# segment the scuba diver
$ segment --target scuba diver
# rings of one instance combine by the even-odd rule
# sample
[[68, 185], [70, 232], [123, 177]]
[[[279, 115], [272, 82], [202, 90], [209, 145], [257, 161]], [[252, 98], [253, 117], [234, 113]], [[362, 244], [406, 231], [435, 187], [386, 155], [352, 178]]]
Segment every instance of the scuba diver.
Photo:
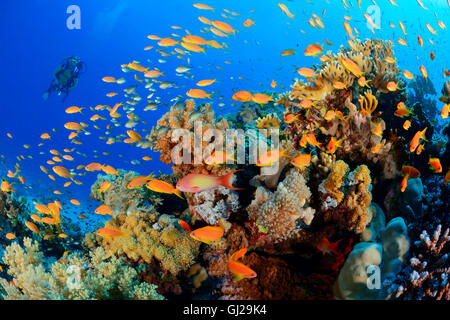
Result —
[[47, 91], [43, 93], [43, 97], [46, 101], [51, 94], [54, 90], [58, 95], [65, 94], [62, 101], [66, 99], [70, 91], [76, 87], [78, 82], [78, 78], [83, 69], [85, 69], [85, 63], [81, 61], [79, 57], [74, 56], [70, 56], [64, 60], [55, 72], [50, 86]]

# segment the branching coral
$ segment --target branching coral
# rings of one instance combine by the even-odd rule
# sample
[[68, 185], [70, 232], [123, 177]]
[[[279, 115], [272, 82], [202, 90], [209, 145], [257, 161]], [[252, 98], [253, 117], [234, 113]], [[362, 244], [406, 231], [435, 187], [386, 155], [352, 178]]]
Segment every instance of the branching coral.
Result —
[[294, 168], [289, 173], [283, 181], [279, 183], [275, 192], [268, 191], [263, 187], [258, 187], [255, 194], [255, 198], [247, 209], [250, 220], [253, 220], [261, 233], [265, 235], [265, 240], [271, 242], [280, 242], [295, 236], [302, 229], [296, 220], [301, 220], [304, 224], [309, 225], [314, 217], [315, 210], [307, 206], [307, 202], [312, 195], [306, 184], [305, 178]]
[[[114, 176], [108, 175], [99, 175], [97, 181], [91, 186], [91, 198], [101, 202], [109, 207], [112, 210], [114, 217], [120, 213], [124, 213], [129, 214], [134, 211], [154, 212], [154, 208], [151, 206], [145, 206], [144, 193], [142, 188], [130, 190], [127, 186], [138, 174], [132, 171], [128, 172], [119, 169], [119, 175]], [[100, 186], [105, 181], [111, 182], [109, 189], [105, 192], [99, 192]], [[160, 200], [157, 196], [150, 199], [154, 206], [160, 204]]]
[[413, 300], [428, 300], [432, 299], [441, 300], [450, 300], [450, 284], [449, 280], [450, 274], [450, 261], [449, 257], [450, 233], [449, 227], [442, 234], [442, 227], [440, 224], [435, 231], [431, 240], [427, 232], [424, 230], [420, 236], [420, 241], [414, 242], [414, 256], [409, 260], [409, 264], [395, 277], [387, 279], [384, 283], [387, 288], [388, 298]]
[[67, 263], [56, 262], [49, 266], [50, 271], [46, 271], [43, 254], [39, 250], [38, 243], [28, 238], [24, 238], [24, 249], [16, 242], [7, 247], [3, 261], [7, 266], [7, 272], [14, 279], [10, 282], [0, 277], [0, 283], [4, 291], [2, 295], [4, 299], [13, 300], [40, 300], [54, 299], [58, 300], [75, 299], [145, 299], [160, 300], [165, 298], [156, 292], [155, 286], [144, 282], [139, 282], [137, 278], [137, 272], [131, 267], [123, 264], [120, 258], [114, 257], [106, 258], [103, 248], [97, 248], [88, 256], [72, 255], [68, 258]]
[[132, 261], [142, 261], [146, 263], [152, 263], [153, 257], [160, 262], [163, 269], [168, 271], [175, 275], [183, 270], [187, 270], [194, 262], [198, 253], [200, 242], [190, 238], [188, 233], [183, 229], [179, 230], [174, 224], [177, 219], [171, 216], [165, 215], [161, 215], [156, 221], [156, 217], [140, 212], [134, 212], [128, 215], [120, 214], [106, 223], [106, 227], [117, 228], [127, 235], [119, 238], [107, 238], [99, 239], [100, 245], [105, 249], [107, 256], [119, 255], [123, 254]]

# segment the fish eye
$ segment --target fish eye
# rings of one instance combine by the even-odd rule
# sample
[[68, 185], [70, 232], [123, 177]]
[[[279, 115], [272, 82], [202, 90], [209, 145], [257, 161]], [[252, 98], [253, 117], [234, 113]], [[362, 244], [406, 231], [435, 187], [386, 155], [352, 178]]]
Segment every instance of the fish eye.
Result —
[[251, 274], [251, 276], [255, 276], [255, 274]]
[[194, 236], [197, 234], [193, 233], [191, 234]]

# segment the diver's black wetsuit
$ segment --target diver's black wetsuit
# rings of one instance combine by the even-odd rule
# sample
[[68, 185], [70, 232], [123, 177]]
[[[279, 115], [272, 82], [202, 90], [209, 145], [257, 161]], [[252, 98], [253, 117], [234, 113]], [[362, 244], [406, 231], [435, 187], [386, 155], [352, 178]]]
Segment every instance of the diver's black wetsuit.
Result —
[[68, 95], [70, 90], [76, 87], [78, 80], [79, 75], [84, 66], [84, 64], [78, 57], [72, 56], [65, 59], [54, 74], [52, 82], [48, 90], [43, 95], [44, 99], [47, 99], [51, 93], [51, 92], [56, 91], [58, 95], [65, 94], [62, 101], [64, 102]]

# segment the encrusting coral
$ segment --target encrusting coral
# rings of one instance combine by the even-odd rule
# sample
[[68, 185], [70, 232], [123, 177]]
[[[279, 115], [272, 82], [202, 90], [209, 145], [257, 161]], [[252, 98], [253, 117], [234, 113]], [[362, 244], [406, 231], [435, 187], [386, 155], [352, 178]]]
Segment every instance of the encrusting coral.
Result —
[[97, 300], [112, 299], [160, 300], [165, 298], [156, 292], [156, 286], [138, 280], [136, 271], [131, 267], [124, 264], [120, 258], [114, 256], [107, 259], [103, 248], [97, 248], [88, 256], [70, 255], [66, 262], [60, 261], [55, 262], [49, 266], [45, 265], [44, 255], [39, 249], [38, 243], [28, 238], [24, 238], [24, 249], [16, 242], [7, 247], [3, 260], [7, 267], [8, 275], [12, 277], [12, 282], [0, 277], [0, 284], [4, 291], [2, 295], [5, 300], [45, 300], [50, 299], [57, 300], [76, 299]]

